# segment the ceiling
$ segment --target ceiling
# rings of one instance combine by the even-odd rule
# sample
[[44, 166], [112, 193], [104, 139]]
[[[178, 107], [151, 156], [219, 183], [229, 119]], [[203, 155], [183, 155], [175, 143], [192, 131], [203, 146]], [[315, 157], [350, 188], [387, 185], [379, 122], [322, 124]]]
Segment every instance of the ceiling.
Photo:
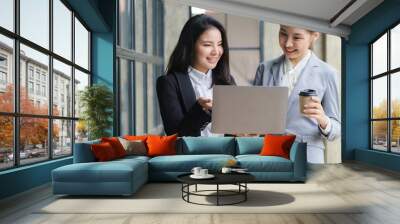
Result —
[[181, 3], [200, 8], [222, 12], [235, 15], [254, 18], [273, 23], [282, 24], [301, 27], [321, 32], [339, 36], [346, 37], [351, 33], [351, 25], [384, 1], [382, 0], [245, 0], [177, 0]]

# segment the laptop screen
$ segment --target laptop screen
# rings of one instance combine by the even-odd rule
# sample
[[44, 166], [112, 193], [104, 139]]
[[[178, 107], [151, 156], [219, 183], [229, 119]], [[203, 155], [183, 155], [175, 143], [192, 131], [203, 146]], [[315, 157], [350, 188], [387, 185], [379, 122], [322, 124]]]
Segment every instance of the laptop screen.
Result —
[[285, 133], [286, 119], [288, 100], [288, 87], [272, 87], [250, 86], [221, 86], [217, 85], [213, 87], [212, 131], [213, 133], [232, 134], [281, 134]]

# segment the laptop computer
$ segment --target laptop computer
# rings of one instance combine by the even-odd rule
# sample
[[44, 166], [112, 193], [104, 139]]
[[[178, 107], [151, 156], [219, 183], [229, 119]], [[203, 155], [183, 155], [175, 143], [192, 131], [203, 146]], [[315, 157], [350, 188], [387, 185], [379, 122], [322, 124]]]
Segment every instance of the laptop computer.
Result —
[[215, 85], [213, 89], [212, 127], [211, 130], [213, 133], [232, 134], [285, 134], [286, 118], [288, 103], [288, 87], [273, 87], [251, 86], [229, 86]]

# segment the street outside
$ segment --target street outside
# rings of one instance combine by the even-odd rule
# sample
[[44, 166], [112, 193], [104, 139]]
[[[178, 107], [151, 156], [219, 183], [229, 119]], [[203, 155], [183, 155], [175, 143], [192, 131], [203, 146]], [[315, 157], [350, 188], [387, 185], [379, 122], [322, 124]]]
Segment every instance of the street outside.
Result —
[[[29, 164], [34, 163], [48, 159], [48, 150], [45, 148], [37, 148], [35, 149], [27, 149], [20, 152], [21, 165]], [[0, 170], [13, 166], [14, 160], [13, 152], [8, 154], [4, 155], [0, 161]], [[66, 155], [70, 155], [71, 153], [71, 147], [67, 146], [63, 147], [58, 147], [54, 149], [54, 157], [60, 157]]]

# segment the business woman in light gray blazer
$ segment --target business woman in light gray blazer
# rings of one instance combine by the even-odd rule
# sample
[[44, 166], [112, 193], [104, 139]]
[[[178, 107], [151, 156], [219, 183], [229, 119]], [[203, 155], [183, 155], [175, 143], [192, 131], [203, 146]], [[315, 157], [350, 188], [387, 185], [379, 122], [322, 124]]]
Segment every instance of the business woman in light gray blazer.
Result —
[[[279, 43], [283, 51], [283, 55], [273, 60], [262, 62], [257, 69], [254, 85], [263, 86], [285, 86], [289, 87], [289, 93], [287, 118], [286, 123], [286, 132], [292, 134], [296, 134], [296, 141], [302, 141], [307, 142], [307, 161], [310, 163], [323, 163], [325, 162], [323, 137], [331, 141], [340, 136], [341, 130], [337, 77], [336, 71], [326, 63], [320, 60], [311, 50], [313, 43], [319, 38], [319, 33], [299, 28], [286, 26], [281, 25], [279, 35]], [[316, 90], [317, 96], [312, 96], [312, 101], [305, 106], [305, 110], [301, 114], [299, 104], [299, 95], [300, 91], [305, 89], [312, 89]]]

